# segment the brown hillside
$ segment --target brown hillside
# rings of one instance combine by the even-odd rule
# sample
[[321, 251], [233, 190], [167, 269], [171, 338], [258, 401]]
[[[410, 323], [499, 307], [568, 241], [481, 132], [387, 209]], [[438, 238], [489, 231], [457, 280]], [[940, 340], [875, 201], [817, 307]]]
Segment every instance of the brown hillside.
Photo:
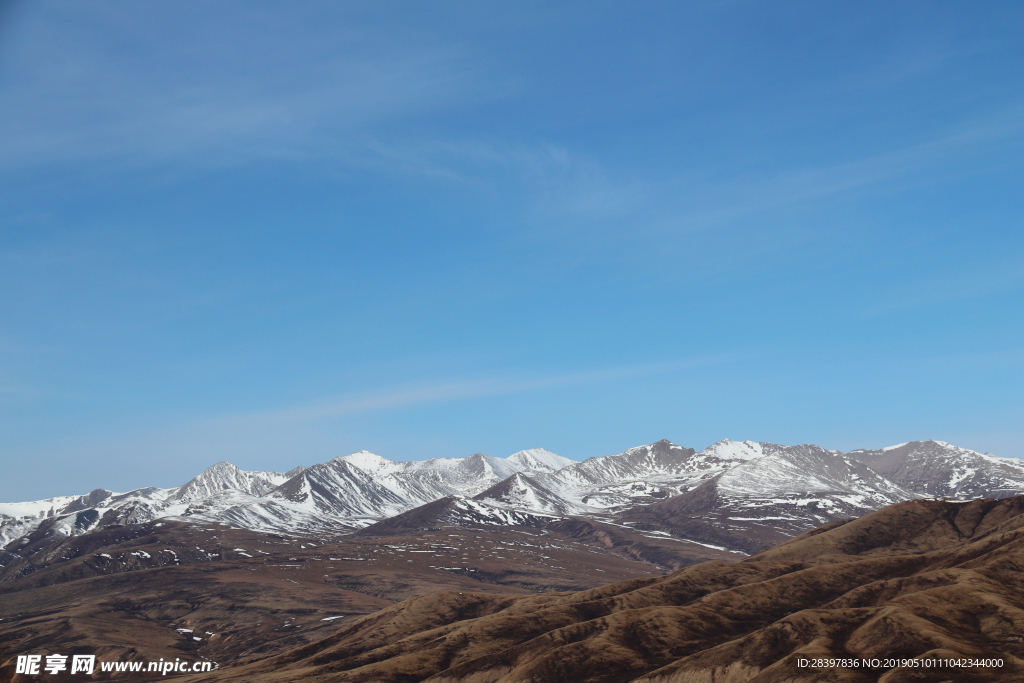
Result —
[[[706, 562], [663, 577], [628, 581], [577, 593], [507, 596], [446, 592], [415, 598], [354, 621], [325, 639], [246, 666], [230, 667], [198, 680], [280, 682], [290, 681], [478, 683], [605, 683], [861, 681], [1023, 681], [1024, 670], [1024, 498], [967, 502], [913, 501], [893, 506], [851, 522], [826, 526], [738, 563]], [[875, 658], [1002, 657], [1000, 668], [800, 668], [798, 661], [822, 656]]]

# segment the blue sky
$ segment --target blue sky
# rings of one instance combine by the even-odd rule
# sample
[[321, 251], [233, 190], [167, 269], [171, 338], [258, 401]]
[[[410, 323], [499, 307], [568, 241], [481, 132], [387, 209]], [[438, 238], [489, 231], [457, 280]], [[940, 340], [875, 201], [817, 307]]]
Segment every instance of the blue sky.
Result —
[[726, 2], [405, 3], [13, 3], [0, 17], [0, 501], [182, 482], [222, 458], [248, 469], [288, 469], [364, 448], [395, 459], [510, 453], [539, 445], [578, 460], [665, 438], [698, 449], [724, 437], [853, 449], [932, 437], [998, 455], [1024, 457], [1024, 89], [1024, 6], [1013, 2]]

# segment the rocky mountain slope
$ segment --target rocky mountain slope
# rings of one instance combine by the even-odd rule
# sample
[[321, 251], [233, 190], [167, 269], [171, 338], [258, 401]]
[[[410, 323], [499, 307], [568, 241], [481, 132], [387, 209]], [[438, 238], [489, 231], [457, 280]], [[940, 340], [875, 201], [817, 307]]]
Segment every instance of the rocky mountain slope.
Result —
[[586, 508], [574, 505], [546, 487], [534, 478], [521, 473], [517, 473], [477, 494], [473, 499], [503, 507], [561, 516], [573, 514], [586, 514]]
[[854, 450], [849, 456], [867, 465], [883, 476], [905, 488], [925, 496], [970, 499], [980, 497], [1007, 497], [1024, 492], [1024, 462], [1016, 458], [1001, 458], [988, 454], [982, 454], [939, 441], [909, 442], [878, 450]]
[[700, 486], [672, 498], [646, 506], [637, 506], [617, 516], [619, 521], [733, 549], [755, 552], [831, 521], [858, 517], [891, 504], [917, 497], [914, 493], [898, 486], [850, 457], [815, 446], [773, 447], [769, 454], [747, 460], [705, 481]]
[[[872, 681], [898, 683], [914, 681], [1017, 682], [1024, 677], [1024, 497], [963, 503], [923, 500], [902, 502], [853, 521], [832, 523], [737, 563], [707, 562], [663, 577], [634, 579], [576, 593], [512, 596], [443, 592], [412, 599], [351, 622], [317, 642], [277, 655], [193, 679], [217, 681], [432, 683], [562, 683], [634, 683]], [[868, 660], [867, 666], [815, 663], [821, 659]]]

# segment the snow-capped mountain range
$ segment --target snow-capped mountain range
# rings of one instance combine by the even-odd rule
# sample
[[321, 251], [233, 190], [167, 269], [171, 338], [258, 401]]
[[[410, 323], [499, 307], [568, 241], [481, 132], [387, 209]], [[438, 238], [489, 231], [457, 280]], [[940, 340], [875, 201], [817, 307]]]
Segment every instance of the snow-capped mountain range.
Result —
[[479, 453], [468, 457], [398, 462], [364, 451], [284, 472], [246, 472], [227, 462], [217, 463], [177, 489], [145, 488], [121, 494], [99, 489], [90, 493], [22, 503], [0, 503], [0, 545], [12, 550], [46, 536], [59, 537], [80, 534], [102, 525], [140, 523], [162, 518], [217, 522], [248, 529], [293, 533], [332, 533], [360, 529], [427, 505], [424, 511], [443, 508], [445, 523], [455, 523], [464, 512], [466, 524], [515, 524], [577, 516], [735, 548], [763, 546], [763, 540], [792, 535], [832, 520], [854, 517], [911, 497], [1005, 497], [1024, 492], [1024, 461], [981, 454], [938, 441], [913, 442], [876, 451], [858, 450], [846, 454], [811, 445], [790, 446], [726, 439], [699, 451], [664, 441], [578, 462], [541, 449], [525, 450], [502, 459]]
[[928, 496], [967, 499], [982, 497], [1005, 498], [1024, 491], [1024, 462], [1016, 458], [1001, 458], [988, 454], [982, 454], [942, 442], [926, 441], [905, 443], [878, 450], [859, 450], [851, 452], [850, 456], [864, 463], [877, 472], [900, 485]]
[[101, 525], [145, 522], [160, 518], [218, 521], [239, 527], [259, 530], [293, 532], [321, 532], [360, 528], [446, 496], [472, 496], [518, 472], [539, 475], [553, 473], [575, 462], [542, 449], [531, 449], [502, 459], [479, 453], [465, 458], [445, 458], [408, 462], [396, 462], [365, 451], [339, 457], [311, 467], [297, 467], [285, 473], [241, 470], [229, 462], [217, 463], [177, 489], [145, 488], [118, 494], [100, 488], [82, 496], [65, 496], [24, 503], [0, 503], [0, 547], [41, 532], [57, 536], [77, 535]]

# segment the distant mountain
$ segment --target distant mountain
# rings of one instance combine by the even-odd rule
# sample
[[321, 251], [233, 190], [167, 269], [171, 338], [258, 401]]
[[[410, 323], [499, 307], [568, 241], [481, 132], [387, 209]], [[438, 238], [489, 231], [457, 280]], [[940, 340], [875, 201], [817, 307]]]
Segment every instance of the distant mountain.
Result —
[[417, 462], [396, 462], [362, 450], [304, 470], [269, 493], [264, 499], [231, 512], [231, 519], [249, 528], [283, 528], [279, 519], [288, 519], [287, 528], [311, 530], [340, 529], [362, 526], [397, 515], [407, 510], [450, 496], [470, 496], [517, 472], [515, 462], [478, 453], [465, 458], [435, 459]]
[[204, 499], [223, 491], [230, 490], [238, 491], [255, 496], [265, 495], [306, 468], [300, 466], [285, 474], [259, 471], [251, 472], [243, 471], [228, 461], [222, 461], [206, 469], [199, 475], [174, 491], [166, 500], [186, 502]]
[[571, 464], [544, 479], [554, 487], [567, 490], [585, 491], [617, 482], [645, 479], [680, 473], [689, 470], [687, 464], [694, 454], [694, 449], [678, 446], [667, 440], [663, 440], [656, 443], [629, 449], [619, 454], [593, 458]]
[[517, 452], [507, 458], [508, 462], [517, 467], [518, 471], [543, 472], [554, 472], [568, 466], [576, 464], [576, 461], [555, 454], [543, 448], [536, 448]]
[[543, 449], [530, 449], [503, 459], [480, 453], [462, 458], [440, 458], [423, 461], [396, 462], [364, 450], [307, 468], [300, 466], [286, 472], [244, 471], [227, 461], [215, 464], [181, 486], [173, 489], [144, 488], [122, 494], [100, 489], [82, 496], [66, 496], [31, 502], [0, 504], [0, 547], [42, 529], [47, 538], [56, 539], [81, 534], [100, 525], [141, 523], [161, 518], [218, 521], [253, 530], [293, 532], [298, 531], [342, 531], [360, 528], [444, 497], [455, 496], [469, 498], [516, 473], [548, 474], [573, 461]]
[[556, 515], [585, 514], [586, 510], [577, 506], [562, 498], [529, 476], [522, 473], [516, 473], [508, 478], [494, 485], [472, 498], [477, 501], [481, 501], [508, 508]]
[[1014, 458], [1003, 458], [975, 452], [940, 441], [915, 441], [877, 450], [854, 450], [849, 455], [900, 486], [919, 494], [932, 497], [946, 497], [963, 500], [981, 497], [1005, 498], [1024, 493], [1024, 461]]
[[0, 504], [0, 547], [26, 543], [43, 544], [112, 524], [137, 524], [161, 518], [221, 522], [238, 528], [286, 533], [341, 533], [363, 528], [447, 499], [445, 524], [533, 524], [535, 519], [584, 518], [604, 524], [630, 526], [648, 535], [685, 539], [715, 549], [752, 552], [826, 522], [859, 516], [898, 501], [921, 497], [1004, 497], [1024, 492], [1024, 461], [981, 454], [937, 441], [914, 442], [875, 451], [861, 450], [846, 454], [812, 445], [794, 446], [725, 439], [699, 451], [664, 440], [578, 463], [540, 448], [520, 451], [504, 459], [480, 453], [466, 457], [400, 462], [362, 451], [285, 472], [247, 472], [228, 462], [217, 463], [176, 489], [146, 488], [119, 494], [101, 488], [84, 495], [59, 497], [33, 502]]
[[525, 511], [512, 509], [457, 496], [449, 496], [368, 526], [359, 531], [359, 535], [387, 535], [406, 534], [449, 527], [488, 526], [541, 526], [554, 521], [552, 517]]
[[[891, 504], [918, 497], [844, 454], [811, 445], [784, 447], [767, 444], [757, 444], [764, 455], [746, 460], [707, 480], [696, 488], [662, 502], [647, 506], [638, 506], [619, 514], [619, 520], [734, 549], [755, 552], [827, 522], [858, 517]], [[757, 451], [753, 444], [747, 446], [752, 451]]]
[[[510, 459], [503, 459], [480, 453], [464, 458], [439, 458], [422, 461], [396, 462], [365, 451], [334, 459], [353, 465], [411, 502], [427, 502], [446, 495], [459, 494], [473, 494], [519, 471], [535, 471], [531, 467], [518, 464]], [[541, 471], [547, 471], [547, 467], [542, 465]]]
[[116, 493], [103, 489], [97, 489], [85, 495], [56, 497], [38, 501], [15, 503], [0, 503], [0, 547], [18, 539], [22, 541], [42, 527], [50, 537], [66, 537], [84, 533], [100, 524], [101, 519], [106, 519], [108, 523], [123, 523], [117, 520], [148, 521], [140, 517], [150, 514], [157, 514], [166, 507], [165, 501], [176, 489], [145, 488], [126, 493]]
[[750, 459], [761, 457], [775, 447], [769, 444], [723, 440], [698, 453], [694, 449], [679, 446], [666, 439], [652, 444], [629, 449], [619, 454], [592, 458], [568, 466], [550, 475], [541, 474], [536, 477], [538, 482], [575, 504], [589, 507], [609, 514], [640, 504], [650, 503], [667, 498], [694, 488], [702, 482]]

